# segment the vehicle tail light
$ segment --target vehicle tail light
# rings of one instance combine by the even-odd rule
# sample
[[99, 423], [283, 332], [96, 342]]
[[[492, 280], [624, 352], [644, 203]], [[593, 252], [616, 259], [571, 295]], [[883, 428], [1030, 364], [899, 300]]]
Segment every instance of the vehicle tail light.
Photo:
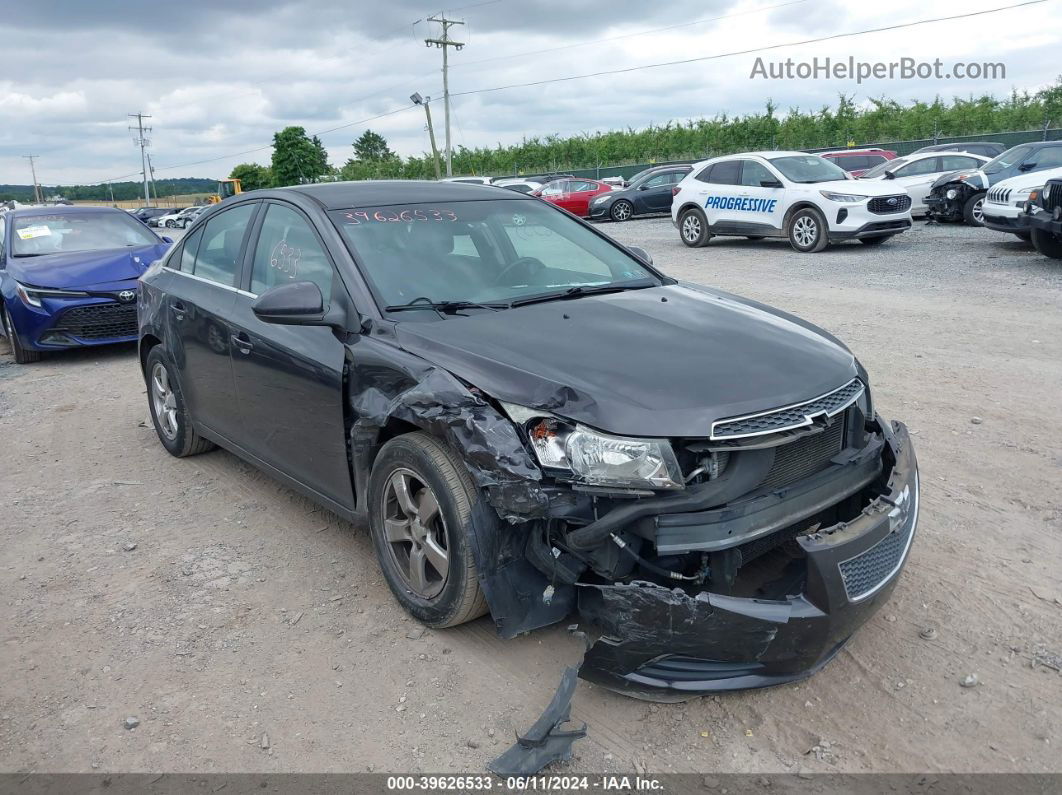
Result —
[[673, 197], [677, 195], [680, 191], [682, 187], [676, 186], [672, 188], [672, 195]]

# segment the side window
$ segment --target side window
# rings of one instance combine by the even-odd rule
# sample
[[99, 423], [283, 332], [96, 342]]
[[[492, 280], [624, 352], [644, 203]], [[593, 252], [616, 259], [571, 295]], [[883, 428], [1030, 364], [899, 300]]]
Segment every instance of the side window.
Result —
[[294, 281], [312, 281], [319, 286], [326, 302], [330, 300], [332, 292], [333, 266], [308, 222], [300, 213], [284, 205], [269, 204], [256, 247], [251, 275], [251, 292], [260, 294], [277, 285]]
[[880, 155], [869, 155], [864, 157], [865, 164], [862, 168], [870, 168], [885, 162], [886, 158]]
[[761, 187], [761, 182], [766, 181], [778, 181], [777, 177], [772, 174], [766, 167], [755, 161], [751, 161], [745, 160], [742, 165], [741, 185], [753, 187]]
[[645, 188], [658, 188], [667, 186], [672, 184], [672, 174], [662, 174], [653, 177], [645, 183]]
[[196, 254], [198, 250], [203, 231], [202, 227], [182, 241], [182, 247], [180, 251], [170, 258], [169, 265], [172, 268], [183, 272], [192, 273], [194, 269]]
[[[235, 286], [236, 277], [243, 238], [256, 206], [249, 203], [214, 215], [205, 225], [195, 258], [193, 273], [197, 276], [228, 286]], [[185, 270], [184, 263], [181, 270]]]
[[567, 192], [568, 181], [556, 181], [546, 185], [542, 190], [541, 195], [546, 196], [553, 196], [560, 195]]
[[572, 192], [585, 192], [597, 190], [598, 186], [596, 183], [584, 181], [579, 181], [572, 183]]
[[901, 177], [908, 177], [934, 173], [940, 170], [938, 164], [941, 158], [937, 157], [929, 157], [906, 165], [897, 170], [896, 176]]
[[1051, 168], [1062, 166], [1062, 147], [1048, 147], [1033, 155], [1030, 159], [1034, 160], [1038, 169]]
[[950, 155], [941, 157], [941, 171], [951, 171], [977, 168], [981, 163], [973, 158], [955, 155]]
[[735, 185], [740, 183], [741, 161], [733, 160], [718, 163], [713, 166], [710, 176], [710, 183], [719, 184]]
[[710, 173], [713, 166], [708, 166], [701, 170], [695, 177], [696, 180], [707, 183], [710, 182]]

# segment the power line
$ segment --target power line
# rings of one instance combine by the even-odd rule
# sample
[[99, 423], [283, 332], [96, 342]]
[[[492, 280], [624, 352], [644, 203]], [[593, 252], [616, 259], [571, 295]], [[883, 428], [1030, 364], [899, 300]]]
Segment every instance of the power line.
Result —
[[815, 38], [711, 55], [596, 72], [465, 91], [452, 94], [452, 96], [465, 96], [572, 81], [595, 77], [629, 73], [643, 70], [701, 62], [822, 42], [908, 28], [926, 24], [970, 18], [1044, 3], [1048, 0], [1027, 0], [1018, 4], [991, 9], [916, 21]]
[[789, 0], [791, 1], [778, 4], [725, 15], [701, 18], [687, 22], [657, 28], [548, 48], [528, 51], [455, 64], [454, 68], [463, 68], [480, 64], [508, 60], [534, 55], [555, 52], [571, 48], [615, 41], [689, 27], [696, 25], [754, 14], [803, 3], [809, 0]]

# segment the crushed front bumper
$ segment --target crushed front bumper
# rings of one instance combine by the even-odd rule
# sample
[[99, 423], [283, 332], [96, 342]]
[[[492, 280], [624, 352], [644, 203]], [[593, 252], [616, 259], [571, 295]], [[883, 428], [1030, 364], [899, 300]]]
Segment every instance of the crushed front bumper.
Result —
[[701, 693], [762, 687], [804, 679], [824, 666], [889, 597], [908, 555], [918, 519], [919, 487], [917, 464], [906, 427], [895, 422], [888, 440], [894, 460], [885, 491], [854, 520], [798, 538], [806, 571], [802, 591], [781, 600], [742, 598], [705, 591], [696, 594], [645, 582], [604, 585], [579, 585], [579, 613], [601, 631], [601, 637], [589, 648], [579, 672], [582, 678], [628, 695], [656, 700], [673, 700]]

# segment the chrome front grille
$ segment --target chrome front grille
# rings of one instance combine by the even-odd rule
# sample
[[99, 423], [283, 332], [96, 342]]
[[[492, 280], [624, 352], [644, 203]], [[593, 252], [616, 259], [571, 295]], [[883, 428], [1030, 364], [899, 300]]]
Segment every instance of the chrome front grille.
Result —
[[865, 390], [863, 383], [857, 378], [839, 388], [809, 401], [754, 414], [720, 420], [712, 423], [710, 439], [715, 440], [730, 440], [792, 430], [811, 425], [817, 416], [832, 417], [842, 412], [862, 396]]
[[997, 187], [989, 190], [987, 194], [987, 202], [997, 204], [1007, 204], [1012, 193], [1012, 189]]
[[1043, 206], [1048, 212], [1052, 212], [1057, 208], [1062, 206], [1062, 181], [1051, 180], [1047, 182], [1043, 192], [1042, 200]]

